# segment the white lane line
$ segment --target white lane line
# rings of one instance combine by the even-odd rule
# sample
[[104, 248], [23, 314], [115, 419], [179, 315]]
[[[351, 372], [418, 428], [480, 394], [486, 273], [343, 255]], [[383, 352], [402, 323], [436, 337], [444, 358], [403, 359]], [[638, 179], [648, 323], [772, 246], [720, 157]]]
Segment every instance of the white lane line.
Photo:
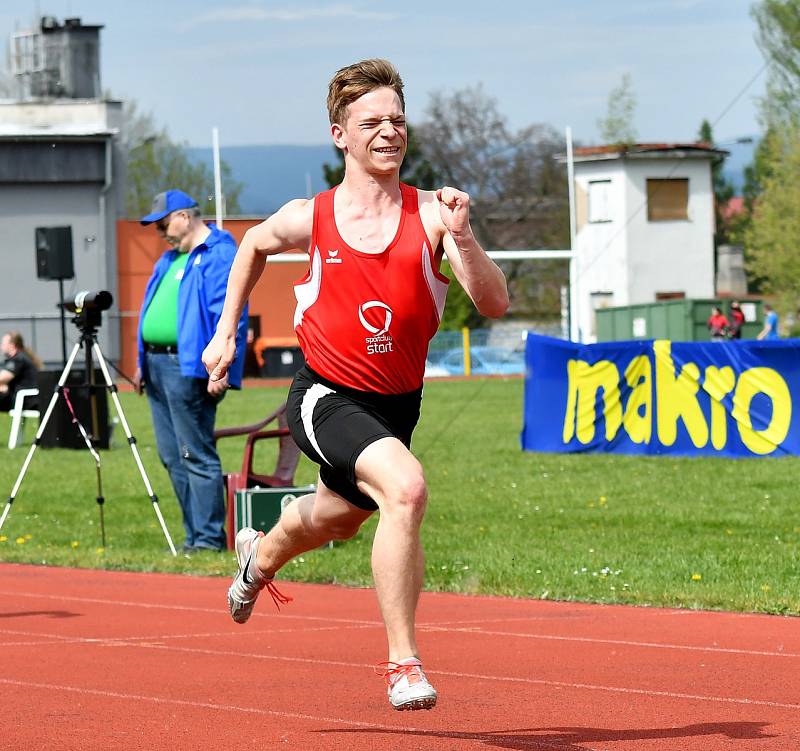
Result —
[[[6, 595], [12, 597], [23, 597], [49, 599], [55, 600], [114, 606], [135, 607], [143, 608], [207, 613], [217, 615], [226, 612], [227, 607], [222, 599], [220, 608], [202, 608], [204, 607], [116, 600], [35, 593], [25, 593], [0, 591], [0, 595]], [[359, 624], [383, 626], [381, 620], [350, 619], [302, 615], [295, 615], [281, 611], [280, 618], [316, 621], [323, 621], [329, 623]], [[275, 618], [279, 613], [252, 613], [251, 618], [257, 617]]]
[[54, 634], [50, 634], [28, 631], [20, 630], [0, 629], [0, 633], [16, 636], [37, 637], [56, 639], [69, 639], [70, 637]]
[[[0, 684], [51, 691], [59, 691], [121, 700], [147, 702], [160, 705], [171, 705], [220, 711], [232, 711], [244, 713], [351, 726], [380, 731], [388, 731], [405, 735], [411, 733], [426, 737], [433, 735], [437, 738], [472, 741], [483, 745], [487, 742], [496, 742], [505, 738], [502, 733], [493, 733], [445, 731], [418, 728], [406, 725], [391, 725], [367, 722], [336, 717], [329, 717], [251, 707], [185, 700], [148, 695], [132, 694], [73, 686], [49, 684], [0, 678]], [[526, 747], [535, 748], [572, 749], [573, 743], [552, 742], [532, 736], [524, 741]], [[602, 750], [586, 746], [586, 751], [600, 751]], [[325, 733], [324, 729], [309, 732]]]
[[470, 628], [464, 629], [432, 626], [418, 626], [419, 630], [430, 632], [463, 633], [473, 635], [497, 636], [557, 641], [615, 645], [648, 648], [694, 651], [743, 655], [799, 658], [800, 654], [791, 652], [775, 651], [753, 650], [707, 646], [701, 646], [622, 640], [605, 639], [589, 637], [564, 636], [544, 634], [508, 632]]
[[[54, 635], [31, 632], [7, 631], [0, 629], [0, 634], [5, 633], [30, 637], [37, 637], [35, 641], [2, 642], [2, 647], [38, 646], [36, 647], [59, 646], [66, 644], [97, 644], [107, 646], [135, 646], [137, 642], [146, 641], [167, 641], [177, 639], [190, 639], [236, 637], [240, 636], [242, 632], [213, 632], [193, 634], [162, 634], [143, 636], [98, 637], [87, 637]], [[340, 626], [307, 628], [303, 629], [302, 634], [329, 631], [360, 630], [373, 628], [372, 624], [364, 625]], [[247, 631], [248, 638], [260, 635], [272, 636], [277, 633], [298, 633], [297, 628], [286, 628], [284, 629], [252, 630]], [[54, 641], [43, 642], [38, 639], [50, 639]]]
[[542, 621], [556, 623], [583, 619], [583, 615], [566, 615], [557, 617], [533, 615], [529, 616], [497, 617], [490, 617], [460, 620], [440, 620], [428, 622], [423, 621], [418, 623], [418, 625], [440, 626], [446, 628], [452, 626], [468, 625], [486, 623], [506, 623], [519, 622]]
[[[539, 679], [505, 676], [496, 676], [429, 669], [425, 671], [437, 675], [487, 681], [505, 682], [620, 693], [653, 696], [662, 696], [671, 698], [764, 706], [792, 709], [800, 709], [800, 704], [794, 704], [744, 698], [689, 694], [683, 693], [602, 685], [554, 681]], [[121, 639], [100, 639], [78, 638], [71, 641], [60, 641], [56, 643], [60, 646], [69, 643], [92, 645], [155, 649], [166, 651], [249, 659], [255, 659], [363, 669], [373, 669], [374, 665], [320, 659], [246, 653], [229, 650], [217, 650], [176, 646], [143, 642], [138, 640], [146, 637], [134, 637], [129, 640]]]
[[[722, 652], [730, 654], [790, 658], [800, 657], [800, 653], [778, 651], [756, 650], [661, 643], [603, 639], [591, 637], [580, 637], [531, 634], [473, 629], [458, 629], [438, 624], [426, 624], [424, 622], [417, 625], [420, 630], [435, 632], [445, 632], [538, 639], [601, 644], [613, 644], [624, 646], [707, 652], [711, 653]], [[0, 595], [8, 595], [71, 601], [114, 606], [139, 607], [147, 609], [160, 609], [209, 613], [219, 615], [222, 609], [203, 608], [192, 606], [169, 605], [91, 598], [85, 598], [60, 595], [17, 593], [0, 591]], [[352, 625], [383, 627], [383, 622], [376, 620], [369, 620], [334, 618], [291, 614], [284, 611], [278, 617], [284, 619]], [[254, 613], [251, 617], [276, 618], [276, 613]], [[289, 632], [294, 632], [298, 629], [284, 629]], [[273, 634], [279, 631], [269, 629]]]
[[186, 700], [146, 695], [119, 692], [73, 686], [40, 683], [0, 678], [1, 684], [52, 691], [61, 691], [110, 698], [151, 702], [157, 704], [174, 705], [217, 710], [222, 711], [234, 711], [246, 713], [281, 717], [318, 722], [325, 722], [349, 725], [368, 728], [394, 731], [406, 729], [412, 732], [425, 732], [418, 728], [367, 722], [336, 717], [319, 716], [300, 713], [224, 704]]
[[[425, 669], [430, 674], [464, 679], [554, 687], [669, 698], [698, 701], [738, 704], [800, 710], [800, 704], [785, 703], [746, 698], [691, 694], [686, 693], [582, 683], [567, 682], [521, 677], [503, 676]], [[219, 650], [161, 645], [149, 643], [121, 643], [117, 645], [158, 650], [253, 660], [260, 660], [363, 669], [373, 670], [375, 665], [332, 660], [237, 652], [229, 650]]]
[[[757, 650], [635, 641], [636, 640], [615, 640], [590, 637], [565, 636], [497, 631], [493, 631], [477, 628], [464, 629], [436, 624], [423, 623], [418, 624], [419, 631], [469, 634], [583, 643], [704, 652], [733, 654], [745, 656], [761, 656], [791, 658], [800, 658], [800, 653], [779, 651]], [[89, 598], [81, 598], [58, 595], [29, 595], [27, 596], [111, 605], [176, 610], [188, 610], [219, 614], [221, 610], [184, 606], [160, 605]], [[382, 622], [293, 615], [286, 613], [281, 613], [280, 617], [308, 621], [325, 621], [348, 626], [383, 627]], [[293, 633], [298, 629], [270, 629], [270, 633]], [[304, 633], [319, 630], [336, 630], [336, 627], [323, 627], [318, 629], [310, 628], [303, 629]], [[275, 617], [275, 614], [261, 613], [254, 613], [252, 617]]]

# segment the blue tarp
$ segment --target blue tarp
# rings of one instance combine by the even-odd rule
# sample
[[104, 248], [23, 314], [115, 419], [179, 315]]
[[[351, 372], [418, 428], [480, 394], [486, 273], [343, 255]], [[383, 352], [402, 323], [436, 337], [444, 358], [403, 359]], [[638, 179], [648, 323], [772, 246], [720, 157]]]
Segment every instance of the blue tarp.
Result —
[[527, 338], [524, 425], [521, 437], [523, 450], [558, 452], [603, 452], [656, 455], [661, 454], [741, 457], [800, 455], [800, 419], [793, 400], [800, 399], [800, 339], [695, 343], [648, 340], [584, 345], [532, 334]]

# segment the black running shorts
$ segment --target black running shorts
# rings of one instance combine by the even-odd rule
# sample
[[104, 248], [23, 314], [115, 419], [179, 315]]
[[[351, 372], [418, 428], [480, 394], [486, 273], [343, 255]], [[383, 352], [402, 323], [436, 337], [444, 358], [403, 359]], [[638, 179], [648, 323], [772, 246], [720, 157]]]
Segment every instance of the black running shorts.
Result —
[[373, 511], [378, 508], [374, 501], [356, 487], [355, 464], [362, 451], [370, 444], [384, 437], [396, 437], [410, 448], [412, 433], [419, 419], [422, 390], [396, 395], [357, 391], [331, 382], [304, 366], [296, 375], [289, 391], [287, 406], [287, 416], [290, 430], [296, 443], [309, 458], [320, 465], [320, 478], [327, 487], [361, 509]]

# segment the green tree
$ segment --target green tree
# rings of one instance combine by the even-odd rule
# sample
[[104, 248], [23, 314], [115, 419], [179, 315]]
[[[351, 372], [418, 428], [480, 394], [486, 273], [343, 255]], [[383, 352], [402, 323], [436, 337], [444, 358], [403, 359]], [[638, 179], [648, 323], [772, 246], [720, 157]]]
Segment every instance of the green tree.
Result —
[[772, 167], [767, 177], [763, 179], [762, 190], [754, 207], [752, 221], [745, 233], [745, 241], [749, 251], [749, 266], [752, 272], [764, 278], [764, 290], [777, 296], [784, 307], [794, 310], [800, 297], [800, 260], [797, 255], [800, 244], [800, 181], [796, 178], [800, 172], [800, 130], [786, 131], [782, 137], [773, 134], [769, 147], [774, 152], [770, 159]]
[[632, 79], [629, 73], [624, 73], [620, 85], [611, 90], [608, 99], [606, 117], [597, 120], [597, 124], [600, 136], [604, 143], [625, 146], [636, 142], [636, 132], [634, 124], [636, 105], [636, 98], [632, 84]]
[[800, 2], [796, 0], [762, 0], [753, 6], [752, 13], [757, 25], [756, 39], [766, 59], [770, 62], [766, 95], [761, 101], [762, 117], [769, 128], [779, 123], [796, 127], [800, 124]]
[[[408, 138], [406, 154], [400, 172], [400, 179], [405, 183], [423, 190], [432, 190], [439, 187], [438, 178], [434, 169], [424, 156], [421, 151], [414, 127], [408, 122], [407, 127], [407, 134]], [[340, 184], [344, 177], [344, 154], [340, 148], [333, 146], [337, 161], [332, 164], [324, 163], [323, 168], [323, 177], [330, 188]]]
[[734, 231], [744, 245], [747, 272], [759, 288], [775, 294], [785, 304], [795, 310], [800, 272], [798, 217], [797, 168], [800, 156], [800, 2], [796, 0], [762, 0], [753, 6], [752, 13], [757, 25], [756, 40], [769, 65], [766, 93], [760, 102], [760, 116], [765, 132], [754, 155], [754, 162], [746, 171], [745, 197], [746, 213]]
[[[724, 156], [717, 156], [712, 163], [712, 184], [714, 193], [715, 225], [715, 247], [724, 244], [731, 242], [731, 233], [732, 221], [725, 216], [725, 208], [735, 193], [733, 185], [727, 181], [723, 173]], [[714, 146], [713, 130], [708, 120], [704, 119], [701, 124], [698, 134], [698, 141]]]
[[[206, 165], [189, 158], [186, 152], [186, 145], [173, 142], [165, 128], [159, 128], [150, 113], [139, 113], [135, 101], [125, 105], [123, 112], [122, 146], [126, 168], [125, 212], [128, 217], [141, 216], [149, 211], [154, 195], [171, 187], [177, 187], [195, 197], [205, 215], [214, 215], [216, 211], [213, 171]], [[225, 202], [224, 214], [234, 214], [240, 212], [239, 199], [243, 186], [233, 179], [229, 165], [221, 160], [221, 171], [222, 189]]]
[[[470, 193], [470, 221], [478, 240], [486, 250], [502, 250], [567, 247], [569, 240], [567, 185], [565, 163], [555, 158], [565, 150], [563, 140], [546, 125], [531, 125], [516, 131], [511, 130], [493, 98], [486, 95], [481, 86], [463, 88], [449, 94], [438, 92], [432, 94], [425, 112], [425, 120], [418, 124], [421, 149], [443, 183], [455, 186]], [[559, 317], [561, 288], [567, 281], [567, 264], [560, 261], [515, 261], [500, 263], [509, 283], [512, 316], [528, 319], [553, 319]], [[451, 283], [443, 328], [487, 326], [487, 321], [479, 316], [461, 287]]]

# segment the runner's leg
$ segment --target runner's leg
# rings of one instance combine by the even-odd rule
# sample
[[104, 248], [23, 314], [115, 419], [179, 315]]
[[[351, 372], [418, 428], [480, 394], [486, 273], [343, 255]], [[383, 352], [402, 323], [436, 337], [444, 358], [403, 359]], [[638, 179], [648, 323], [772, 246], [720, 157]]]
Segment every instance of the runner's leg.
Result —
[[415, 636], [415, 614], [424, 576], [424, 555], [420, 540], [420, 530], [427, 502], [427, 490], [421, 465], [401, 441], [394, 438], [383, 438], [366, 447], [356, 462], [356, 476], [359, 489], [374, 499], [380, 509], [380, 516], [373, 543], [372, 564], [375, 587], [387, 633], [390, 661], [398, 661], [418, 654]]
[[361, 525], [373, 512], [358, 508], [345, 500], [318, 480], [318, 486], [315, 493], [300, 497], [286, 506], [276, 524], [259, 543], [255, 564], [265, 577], [270, 578], [291, 559], [335, 539], [348, 539], [356, 534]]

